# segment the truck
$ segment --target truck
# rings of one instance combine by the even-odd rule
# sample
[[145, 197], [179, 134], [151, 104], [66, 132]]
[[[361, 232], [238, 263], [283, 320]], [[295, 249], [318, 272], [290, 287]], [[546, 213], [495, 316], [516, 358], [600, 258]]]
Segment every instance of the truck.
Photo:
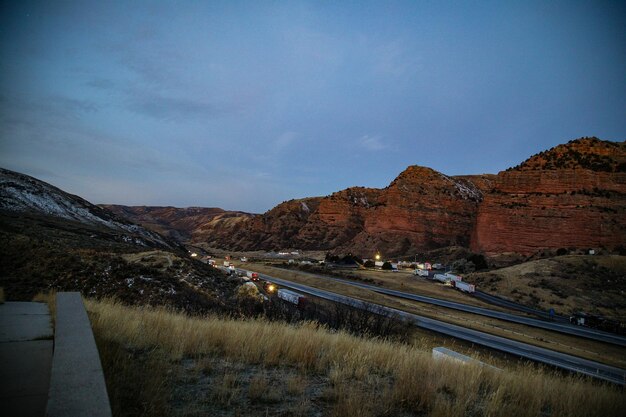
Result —
[[280, 288], [277, 292], [277, 296], [281, 299], [296, 305], [300, 307], [306, 304], [307, 298], [303, 295], [294, 291]]
[[208, 261], [209, 265], [210, 265], [215, 267], [216, 265], [216, 264], [215, 260], [211, 259]]
[[435, 274], [434, 273], [433, 280], [441, 282], [445, 284], [446, 285], [451, 285], [451, 278], [444, 274]]
[[230, 262], [228, 261], [224, 261], [223, 264], [225, 267], [229, 267], [230, 266]]
[[474, 293], [475, 291], [475, 285], [471, 284], [461, 281], [455, 281], [454, 283], [455, 287], [461, 291], [469, 293]]
[[451, 281], [456, 282], [462, 281], [462, 277], [460, 276], [455, 275], [450, 273], [445, 273], [444, 275], [450, 279]]
[[429, 276], [429, 274], [428, 270], [422, 269], [415, 269], [413, 272], [413, 274], [418, 276], [427, 277]]
[[253, 281], [257, 281], [259, 280], [259, 276], [257, 272], [249, 271], [247, 271], [245, 275]]

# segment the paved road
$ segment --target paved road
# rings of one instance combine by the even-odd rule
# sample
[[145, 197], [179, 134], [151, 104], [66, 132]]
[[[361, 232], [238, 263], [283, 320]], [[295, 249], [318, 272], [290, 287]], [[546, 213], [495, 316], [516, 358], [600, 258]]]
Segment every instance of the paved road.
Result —
[[[477, 331], [469, 329], [395, 309], [371, 303], [361, 301], [350, 297], [277, 278], [264, 274], [258, 274], [262, 279], [312, 295], [325, 299], [361, 308], [365, 308], [397, 315], [420, 327], [461, 339], [484, 346], [570, 371], [580, 373], [621, 385], [626, 385], [626, 370], [565, 354]], [[246, 270], [237, 270], [243, 272]]]
[[52, 327], [47, 305], [42, 303], [20, 302], [7, 302], [0, 305], [0, 414], [7, 416], [22, 417], [43, 417], [46, 413], [53, 352]]
[[515, 310], [531, 314], [547, 320], [564, 323], [570, 323], [568, 317], [558, 315], [550, 316], [548, 312], [542, 310], [534, 309], [518, 303], [478, 290], [475, 290], [474, 296], [488, 303]]
[[563, 323], [541, 320], [529, 317], [520, 316], [512, 314], [437, 298], [418, 295], [406, 292], [384, 288], [377, 286], [354, 281], [320, 275], [298, 271], [298, 273], [308, 275], [320, 279], [334, 281], [388, 295], [452, 309], [530, 326], [599, 341], [626, 347], [626, 337], [586, 327], [578, 326], [567, 323]]

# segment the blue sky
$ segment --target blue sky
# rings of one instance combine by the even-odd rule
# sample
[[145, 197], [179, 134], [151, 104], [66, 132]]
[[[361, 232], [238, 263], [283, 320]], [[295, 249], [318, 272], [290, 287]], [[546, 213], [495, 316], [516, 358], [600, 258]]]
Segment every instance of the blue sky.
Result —
[[579, 1], [410, 1], [406, 2], [134, 1], [113, 2], [1, 1], [0, 12], [0, 166], [27, 173], [97, 203], [143, 205], [206, 206], [262, 213], [284, 200], [330, 193], [351, 186], [384, 187], [409, 165], [425, 165], [449, 175], [496, 173], [520, 162], [532, 154], [583, 135], [618, 141], [626, 140], [626, 11], [623, 2]]

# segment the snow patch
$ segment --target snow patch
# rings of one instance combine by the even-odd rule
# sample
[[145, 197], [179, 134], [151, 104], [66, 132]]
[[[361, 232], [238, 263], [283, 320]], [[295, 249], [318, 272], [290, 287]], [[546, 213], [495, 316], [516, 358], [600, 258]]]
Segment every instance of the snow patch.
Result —
[[439, 173], [442, 178], [454, 185], [456, 189], [462, 198], [468, 200], [478, 201], [482, 200], [482, 195], [478, 189], [471, 187], [461, 182], [453, 180], [453, 179], [443, 174]]

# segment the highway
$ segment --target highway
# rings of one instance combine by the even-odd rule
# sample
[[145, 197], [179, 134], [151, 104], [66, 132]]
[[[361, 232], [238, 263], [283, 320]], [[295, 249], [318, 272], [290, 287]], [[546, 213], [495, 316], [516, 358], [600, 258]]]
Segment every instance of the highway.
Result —
[[[315, 288], [301, 284], [259, 273], [259, 278], [324, 299], [374, 311], [381, 311], [401, 317], [419, 327], [434, 331], [490, 348], [528, 359], [546, 364], [570, 371], [579, 373], [621, 385], [626, 385], [626, 370], [542, 348], [516, 341], [432, 319], [395, 309], [372, 303], [362, 301], [357, 299], [332, 292]], [[245, 273], [247, 270], [239, 269], [236, 271]]]
[[544, 329], [626, 347], [626, 337], [586, 327], [578, 326], [567, 323], [540, 320], [535, 318], [521, 316], [489, 309], [446, 300], [414, 294], [396, 290], [388, 289], [373, 285], [338, 278], [319, 275], [298, 271], [299, 273], [322, 279], [333, 281], [377, 292], [383, 294], [443, 307], [484, 316]]
[[474, 296], [488, 303], [511, 309], [520, 311], [537, 316], [538, 316], [547, 320], [551, 320], [564, 323], [569, 323], [568, 317], [557, 315], [550, 317], [549, 313], [545, 311], [531, 308], [500, 297], [477, 290], [476, 289]]

